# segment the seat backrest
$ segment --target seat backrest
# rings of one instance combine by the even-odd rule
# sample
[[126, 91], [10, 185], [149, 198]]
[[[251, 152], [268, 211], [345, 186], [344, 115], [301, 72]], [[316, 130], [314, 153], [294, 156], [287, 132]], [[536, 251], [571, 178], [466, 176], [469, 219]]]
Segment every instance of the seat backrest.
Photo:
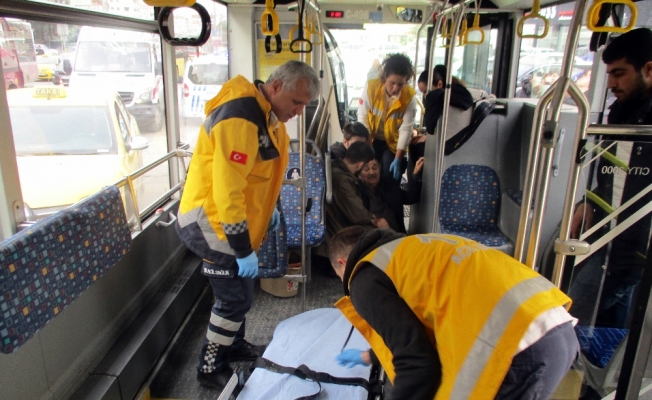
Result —
[[453, 165], [446, 170], [443, 176], [440, 203], [440, 221], [443, 226], [453, 224], [467, 226], [496, 226], [498, 222], [498, 217], [500, 198], [500, 188], [497, 174], [488, 166], [464, 164], [465, 165]]
[[[287, 273], [289, 257], [286, 238], [287, 232], [285, 219], [283, 213], [280, 213], [281, 222], [279, 227], [274, 231], [268, 230], [267, 235], [260, 247], [257, 254], [259, 261], [259, 278], [279, 278]], [[279, 203], [276, 208], [280, 208]]]
[[78, 203], [39, 222], [0, 243], [0, 307], [3, 311], [0, 317], [0, 350], [5, 353], [11, 353], [34, 335], [120, 260], [131, 246], [131, 234], [128, 226], [121, 194], [117, 187], [110, 186]]
[[[323, 205], [325, 186], [325, 177], [324, 164], [319, 151], [317, 155], [305, 154], [305, 171], [300, 171], [300, 154], [292, 151], [286, 172], [285, 180], [293, 180], [300, 176], [306, 178], [306, 198], [311, 207], [306, 215], [306, 229], [311, 230], [313, 226], [319, 228], [307, 233], [309, 245], [318, 245], [323, 239], [324, 230]], [[301, 212], [306, 209], [306, 205], [301, 205], [301, 194], [300, 189], [292, 185], [284, 184], [281, 191], [281, 201], [283, 213], [288, 227], [288, 247], [300, 247], [301, 241], [300, 233], [296, 233], [301, 224]]]

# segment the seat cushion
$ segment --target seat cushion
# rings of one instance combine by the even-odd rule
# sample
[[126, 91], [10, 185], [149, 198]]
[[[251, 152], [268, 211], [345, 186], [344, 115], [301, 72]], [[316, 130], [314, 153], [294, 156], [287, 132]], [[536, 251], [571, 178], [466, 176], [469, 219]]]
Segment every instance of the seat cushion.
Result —
[[607, 366], [616, 349], [626, 336], [629, 330], [625, 329], [583, 326], [577, 325], [575, 330], [580, 346], [582, 352], [592, 364], [602, 369]]

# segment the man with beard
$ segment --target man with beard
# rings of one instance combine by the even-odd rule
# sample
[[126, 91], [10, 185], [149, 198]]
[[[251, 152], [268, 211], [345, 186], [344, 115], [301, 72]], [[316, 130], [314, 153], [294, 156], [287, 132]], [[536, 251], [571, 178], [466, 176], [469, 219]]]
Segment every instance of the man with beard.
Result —
[[[633, 292], [642, 275], [644, 261], [650, 236], [650, 217], [649, 212], [613, 239], [610, 252], [605, 246], [591, 257], [580, 271], [569, 293], [574, 302], [570, 313], [580, 320], [580, 324], [590, 324], [597, 304], [596, 326], [625, 328]], [[604, 141], [599, 144], [601, 155], [596, 173], [597, 186], [587, 191], [586, 200], [578, 206], [571, 223], [571, 235], [575, 238], [642, 191], [652, 183], [652, 143], [641, 142], [635, 137], [624, 136], [622, 141], [614, 142]], [[621, 35], [611, 42], [601, 56], [607, 67], [608, 79], [607, 85], [616, 99], [609, 112], [608, 124], [643, 125], [652, 125], [652, 30], [640, 28]], [[596, 236], [602, 236], [617, 224], [621, 224], [651, 201], [652, 196], [648, 193], [619, 214], [616, 219], [587, 239], [593, 243]]]

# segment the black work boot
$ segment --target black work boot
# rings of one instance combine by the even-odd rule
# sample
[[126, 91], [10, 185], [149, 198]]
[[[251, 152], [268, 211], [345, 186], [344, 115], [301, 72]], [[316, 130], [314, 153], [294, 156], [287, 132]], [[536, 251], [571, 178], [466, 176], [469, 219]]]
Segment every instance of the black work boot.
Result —
[[228, 366], [225, 368], [211, 373], [207, 373], [197, 372], [197, 378], [198, 382], [203, 386], [213, 388], [222, 391], [232, 376], [234, 371]]
[[240, 343], [242, 344], [236, 348], [232, 348], [229, 354], [229, 361], [253, 361], [262, 355], [266, 348], [266, 345], [254, 345], [244, 340]]

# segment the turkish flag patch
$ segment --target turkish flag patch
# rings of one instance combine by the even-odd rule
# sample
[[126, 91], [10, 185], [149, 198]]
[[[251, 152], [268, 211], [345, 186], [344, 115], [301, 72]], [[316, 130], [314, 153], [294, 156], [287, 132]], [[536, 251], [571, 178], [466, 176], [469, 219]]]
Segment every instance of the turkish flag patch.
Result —
[[247, 159], [247, 155], [246, 154], [234, 151], [233, 150], [230, 156], [230, 160], [241, 164], [246, 164]]
[[359, 98], [359, 104], [362, 105], [363, 105], [364, 102], [362, 98]]

